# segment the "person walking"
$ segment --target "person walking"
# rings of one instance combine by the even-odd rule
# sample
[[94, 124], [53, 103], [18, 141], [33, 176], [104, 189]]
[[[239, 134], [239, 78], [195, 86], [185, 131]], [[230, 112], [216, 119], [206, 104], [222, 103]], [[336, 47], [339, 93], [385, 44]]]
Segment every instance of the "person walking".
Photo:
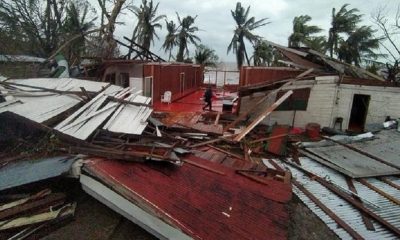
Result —
[[207, 107], [209, 107], [209, 111], [213, 110], [212, 109], [212, 94], [213, 96], [212, 92], [211, 87], [208, 87], [205, 92], [204, 95], [204, 100], [206, 104], [203, 108], [204, 111]]

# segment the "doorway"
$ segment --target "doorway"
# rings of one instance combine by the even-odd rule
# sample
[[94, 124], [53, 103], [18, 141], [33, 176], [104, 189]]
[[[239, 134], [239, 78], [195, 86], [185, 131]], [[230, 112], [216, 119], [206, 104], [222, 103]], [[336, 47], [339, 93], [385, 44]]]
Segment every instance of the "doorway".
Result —
[[370, 95], [356, 94], [354, 94], [352, 107], [351, 109], [350, 118], [349, 122], [348, 129], [353, 132], [363, 132], [365, 127], [366, 119], [367, 116], [370, 99]]

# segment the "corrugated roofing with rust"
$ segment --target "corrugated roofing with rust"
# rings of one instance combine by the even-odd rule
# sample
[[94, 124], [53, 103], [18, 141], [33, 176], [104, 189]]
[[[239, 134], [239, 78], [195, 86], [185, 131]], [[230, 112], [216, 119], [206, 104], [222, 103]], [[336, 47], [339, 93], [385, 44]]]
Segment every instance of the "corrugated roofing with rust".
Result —
[[189, 160], [221, 172], [221, 175], [190, 164], [185, 164], [178, 168], [170, 166], [155, 164], [146, 164], [126, 163], [93, 159], [85, 165], [84, 171], [95, 177], [132, 202], [137, 203], [141, 208], [151, 212], [195, 239], [263, 239], [267, 238], [274, 239], [286, 239], [289, 217], [285, 204], [291, 197], [291, 190], [290, 185], [277, 181], [265, 179], [269, 186], [250, 180], [237, 174], [232, 169], [192, 156]]

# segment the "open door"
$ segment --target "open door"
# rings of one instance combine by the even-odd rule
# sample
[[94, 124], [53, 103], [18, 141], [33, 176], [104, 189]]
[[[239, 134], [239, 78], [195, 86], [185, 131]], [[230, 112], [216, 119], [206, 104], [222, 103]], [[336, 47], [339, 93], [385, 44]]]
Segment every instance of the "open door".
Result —
[[349, 123], [348, 128], [351, 131], [356, 132], [360, 132], [364, 131], [365, 124], [370, 100], [370, 95], [354, 94], [352, 107], [351, 110]]

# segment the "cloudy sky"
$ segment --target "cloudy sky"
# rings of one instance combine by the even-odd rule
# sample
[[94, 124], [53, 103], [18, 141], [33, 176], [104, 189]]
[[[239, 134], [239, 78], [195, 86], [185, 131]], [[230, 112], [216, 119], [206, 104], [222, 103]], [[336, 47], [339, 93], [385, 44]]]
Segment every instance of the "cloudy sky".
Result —
[[[287, 39], [292, 31], [292, 21], [295, 16], [309, 14], [312, 18], [311, 24], [316, 25], [325, 30], [322, 34], [326, 35], [329, 28], [332, 8], [339, 9], [344, 3], [350, 3], [350, 8], [358, 8], [363, 15], [363, 25], [374, 25], [370, 16], [380, 8], [386, 6], [386, 11], [389, 18], [394, 19], [396, 7], [399, 0], [383, 0], [379, 1], [373, 0], [288, 0], [242, 0], [241, 2], [243, 7], [251, 6], [250, 15], [255, 17], [256, 19], [267, 18], [271, 23], [255, 31], [255, 33], [266, 39], [283, 45], [287, 45]], [[176, 20], [176, 11], [182, 17], [187, 15], [198, 16], [195, 23], [201, 30], [198, 34], [204, 44], [214, 49], [222, 61], [234, 61], [235, 57], [231, 52], [228, 56], [226, 51], [232, 37], [235, 26], [230, 10], [235, 8], [236, 1], [228, 0], [160, 0], [158, 14], [165, 14], [169, 20]], [[124, 36], [130, 37], [136, 22], [134, 14], [127, 12], [117, 20], [126, 23], [117, 27], [115, 34], [116, 38], [120, 39]], [[165, 58], [166, 56], [160, 48], [166, 34], [165, 25], [162, 30], [158, 32], [160, 40], [156, 41], [151, 50]], [[138, 5], [141, 1], [134, 0], [133, 2]]]

